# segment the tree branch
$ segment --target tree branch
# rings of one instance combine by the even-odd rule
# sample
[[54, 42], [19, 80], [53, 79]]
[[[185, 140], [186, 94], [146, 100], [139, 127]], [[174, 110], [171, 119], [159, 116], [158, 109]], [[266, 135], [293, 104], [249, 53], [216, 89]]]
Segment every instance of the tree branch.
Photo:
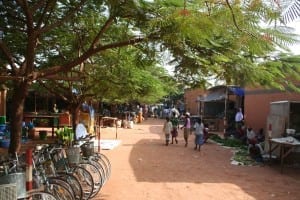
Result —
[[38, 32], [39, 35], [55, 28], [63, 24], [67, 21], [69, 20], [73, 17], [74, 13], [77, 13], [81, 6], [84, 5], [87, 0], [81, 0], [74, 9], [70, 10], [69, 9], [69, 13], [68, 11], [65, 16], [58, 21], [55, 21], [57, 22], [51, 24], [51, 25], [46, 26], [40, 29]]
[[[42, 70], [39, 72], [37, 72], [38, 74], [36, 78], [40, 78], [45, 77], [52, 75], [54, 75], [59, 72], [66, 72], [88, 59], [89, 57], [98, 53], [105, 50], [113, 48], [122, 47], [135, 44], [146, 41], [149, 38], [132, 38], [132, 39], [120, 42], [118, 42], [102, 46], [98, 47], [94, 49], [90, 49], [77, 58], [68, 63], [67, 63], [64, 65], [55, 66], [44, 70]], [[29, 76], [29, 78], [31, 77], [32, 79], [33, 74]]]
[[255, 38], [257, 38], [257, 36], [256, 36], [252, 33], [244, 29], [242, 29], [238, 26], [234, 12], [229, 2], [229, 0], [226, 0], [226, 3], [230, 10], [232, 17], [234, 25], [239, 31], [244, 32]]
[[110, 16], [102, 27], [99, 31], [95, 38], [94, 39], [90, 47], [91, 48], [95, 48], [98, 43], [100, 38], [103, 34], [109, 27], [112, 24], [114, 17], [112, 17]]

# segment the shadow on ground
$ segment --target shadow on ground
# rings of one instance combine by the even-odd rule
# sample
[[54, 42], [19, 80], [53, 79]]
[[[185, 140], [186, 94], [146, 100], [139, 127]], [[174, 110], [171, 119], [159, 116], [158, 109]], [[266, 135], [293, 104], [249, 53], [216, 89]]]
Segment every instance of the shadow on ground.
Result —
[[[279, 163], [266, 163], [261, 166], [238, 166], [230, 164], [230, 160], [233, 154], [231, 149], [224, 148], [214, 143], [210, 142], [204, 145], [200, 152], [194, 150], [193, 135], [190, 136], [189, 142], [189, 146], [185, 149], [182, 132], [179, 133], [179, 144], [172, 144], [168, 146], [164, 146], [164, 136], [161, 131], [162, 127], [161, 125], [162, 121], [159, 121], [160, 124], [149, 125], [149, 133], [159, 135], [159, 139], [143, 139], [134, 144], [130, 156], [129, 161], [138, 182], [154, 182], [198, 183], [223, 183], [232, 184], [239, 187], [250, 195], [257, 199], [261, 199], [260, 194], [253, 192], [252, 188], [266, 188], [265, 191], [271, 193], [275, 189], [268, 185], [275, 183], [284, 185], [289, 184], [296, 184], [300, 186], [300, 168], [285, 167], [282, 175], [280, 172], [280, 167]], [[278, 190], [284, 190], [282, 187]], [[295, 192], [300, 195], [299, 191]]]

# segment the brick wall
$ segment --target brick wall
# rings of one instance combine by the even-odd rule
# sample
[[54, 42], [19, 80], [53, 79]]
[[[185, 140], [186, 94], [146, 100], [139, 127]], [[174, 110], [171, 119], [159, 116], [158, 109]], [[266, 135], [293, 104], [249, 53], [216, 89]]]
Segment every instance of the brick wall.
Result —
[[199, 106], [199, 102], [197, 102], [197, 98], [202, 95], [206, 93], [205, 92], [203, 89], [189, 89], [185, 91], [184, 97], [185, 107], [186, 111], [190, 112], [191, 115], [196, 115], [200, 114], [198, 112]]
[[270, 108], [270, 103], [276, 101], [300, 101], [300, 94], [296, 93], [288, 92], [282, 92], [274, 90], [252, 89], [246, 89], [245, 100], [245, 104], [244, 108], [245, 114], [245, 121], [247, 125], [252, 127], [255, 131], [257, 131], [261, 128], [263, 128], [266, 132], [267, 128], [267, 118], [269, 114]]
[[[267, 118], [269, 114], [270, 107], [270, 103], [276, 101], [300, 101], [300, 94], [291, 92], [281, 92], [277, 90], [273, 90], [246, 88], [245, 95], [244, 109], [245, 121], [247, 125], [252, 127], [256, 132], [262, 127], [266, 132], [267, 128]], [[199, 104], [196, 100], [199, 96], [203, 95], [207, 92], [200, 89], [191, 89], [185, 91], [184, 99], [185, 101], [185, 107], [187, 111], [194, 115], [198, 114]]]

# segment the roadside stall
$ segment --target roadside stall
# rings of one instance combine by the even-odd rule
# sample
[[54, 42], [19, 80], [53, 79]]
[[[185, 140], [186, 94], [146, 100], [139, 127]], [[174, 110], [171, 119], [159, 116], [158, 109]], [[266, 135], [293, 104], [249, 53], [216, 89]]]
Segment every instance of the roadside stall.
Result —
[[300, 106], [300, 102], [294, 101], [278, 101], [270, 103], [270, 111], [269, 115], [267, 119], [267, 129], [268, 131], [266, 137], [269, 141], [265, 143], [265, 151], [269, 153], [269, 158], [279, 158], [281, 167], [281, 172], [283, 171], [283, 167], [285, 163], [300, 163]]
[[208, 124], [210, 130], [219, 131], [223, 131], [227, 127], [231, 127], [234, 121], [235, 111], [236, 108], [243, 108], [244, 104], [244, 89], [238, 86], [229, 86], [219, 85], [221, 86], [216, 86], [209, 89], [207, 95], [206, 95], [199, 99], [199, 106], [200, 116], [203, 118], [204, 122]]

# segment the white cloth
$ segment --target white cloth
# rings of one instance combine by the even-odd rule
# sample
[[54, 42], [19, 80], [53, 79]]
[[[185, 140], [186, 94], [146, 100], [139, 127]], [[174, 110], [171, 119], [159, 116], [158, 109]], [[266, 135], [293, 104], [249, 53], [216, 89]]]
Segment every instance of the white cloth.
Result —
[[235, 122], [241, 122], [243, 119], [243, 115], [241, 111], [240, 111], [236, 113], [235, 118]]
[[196, 122], [193, 128], [195, 129], [195, 135], [203, 135], [204, 127], [203, 122], [202, 124], [202, 121], [200, 125], [198, 122]]
[[173, 127], [171, 122], [169, 121], [167, 121], [164, 123], [163, 130], [165, 134], [170, 134], [172, 130]]
[[252, 130], [249, 131], [247, 128], [247, 137], [250, 141], [251, 140], [256, 138], [256, 133]]
[[76, 140], [80, 139], [79, 138], [83, 137], [83, 138], [87, 136], [87, 130], [84, 124], [80, 123], [78, 124], [77, 124], [75, 132], [76, 136]]

